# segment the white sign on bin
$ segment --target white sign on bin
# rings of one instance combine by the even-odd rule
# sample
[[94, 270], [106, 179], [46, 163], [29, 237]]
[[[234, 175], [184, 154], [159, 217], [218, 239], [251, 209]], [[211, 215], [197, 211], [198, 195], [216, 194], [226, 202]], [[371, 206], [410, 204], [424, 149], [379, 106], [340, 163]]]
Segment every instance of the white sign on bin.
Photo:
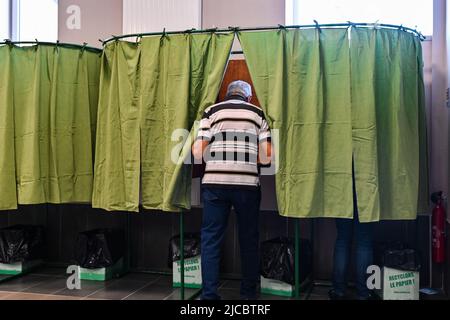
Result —
[[383, 269], [383, 300], [419, 300], [419, 288], [420, 284], [419, 277], [419, 272], [399, 270], [385, 267]]
[[[184, 260], [184, 269], [185, 273], [184, 275], [185, 283], [186, 287], [196, 288], [200, 288], [202, 284], [201, 269], [201, 255], [195, 257], [189, 258]], [[174, 286], [180, 286], [180, 273], [181, 269], [180, 264], [180, 260], [173, 262], [173, 282]]]

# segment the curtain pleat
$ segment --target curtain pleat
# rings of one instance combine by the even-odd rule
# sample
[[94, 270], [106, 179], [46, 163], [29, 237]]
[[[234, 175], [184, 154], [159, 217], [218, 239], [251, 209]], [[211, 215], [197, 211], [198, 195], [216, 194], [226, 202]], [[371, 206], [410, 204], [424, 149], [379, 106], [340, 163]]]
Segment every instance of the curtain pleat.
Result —
[[256, 91], [273, 130], [278, 130], [279, 139], [275, 141], [279, 169], [276, 178], [277, 197], [280, 213], [285, 216], [302, 218], [323, 217], [353, 218], [352, 179], [352, 162], [354, 162], [354, 171], [358, 216], [361, 222], [370, 222], [382, 220], [406, 220], [415, 219], [418, 212], [424, 212], [428, 204], [428, 173], [422, 54], [420, 40], [413, 35], [396, 30], [353, 28], [351, 30], [333, 29], [286, 30], [258, 32], [240, 32], [239, 36]]
[[186, 147], [186, 135], [193, 126], [194, 122], [208, 105], [213, 104], [217, 96], [234, 37], [233, 33], [225, 34], [185, 34], [166, 36], [143, 37], [139, 44], [117, 41], [107, 46], [103, 55], [100, 90], [93, 206], [109, 210], [138, 211], [140, 202], [144, 208], [166, 211], [178, 211], [182, 208], [190, 208], [190, 165], [183, 163]]
[[280, 214], [284, 216], [313, 218], [318, 217], [353, 217], [352, 186], [352, 139], [348, 35], [347, 30], [339, 29], [318, 30], [313, 28], [305, 30], [289, 30], [254, 32], [240, 32], [239, 36], [258, 98], [262, 105], [272, 130], [279, 139], [273, 139], [278, 168], [276, 179], [277, 200]]
[[422, 74], [423, 66], [419, 39], [410, 34], [393, 30], [382, 30], [357, 28], [352, 31], [351, 51], [352, 75], [353, 143], [354, 147], [356, 188], [358, 196], [358, 205], [360, 220], [364, 222], [383, 220], [413, 220], [427, 201], [427, 172], [426, 125]]
[[14, 132], [14, 120], [13, 97], [13, 83], [11, 80], [12, 75], [11, 48], [8, 46], [0, 46], [0, 196], [0, 210], [17, 209], [16, 179], [15, 172], [15, 155]]
[[7, 121], [6, 130], [0, 133], [0, 140], [5, 139], [5, 147], [2, 151], [2, 157], [9, 157], [6, 163], [7, 181], [3, 177], [0, 183], [2, 191], [7, 197], [1, 198], [8, 203], [0, 205], [2, 209], [14, 208], [19, 204], [90, 202], [92, 194], [93, 168], [93, 143], [92, 128], [95, 128], [96, 107], [97, 103], [99, 54], [91, 51], [46, 45], [23, 47], [5, 45], [0, 48], [0, 63], [2, 82], [0, 96], [1, 101], [5, 101], [1, 109]]

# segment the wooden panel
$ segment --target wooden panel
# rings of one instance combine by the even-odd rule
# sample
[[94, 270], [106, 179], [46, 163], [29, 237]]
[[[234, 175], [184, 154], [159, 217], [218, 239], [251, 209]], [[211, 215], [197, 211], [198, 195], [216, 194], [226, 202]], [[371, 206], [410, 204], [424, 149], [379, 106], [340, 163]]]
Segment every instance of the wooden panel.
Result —
[[[224, 101], [226, 94], [228, 85], [232, 82], [238, 80], [242, 80], [248, 82], [252, 87], [252, 91], [253, 95], [252, 98], [251, 103], [255, 105], [260, 106], [260, 104], [255, 92], [253, 84], [251, 80], [250, 74], [245, 60], [230, 60], [227, 67], [222, 84], [218, 97], [217, 102], [221, 102]], [[199, 178], [203, 177], [204, 172], [205, 168], [205, 163], [201, 164], [193, 165], [193, 169], [192, 178]]]
[[247, 65], [245, 60], [230, 60], [227, 67], [218, 98], [218, 102], [223, 101], [226, 95], [227, 88], [230, 83], [237, 80], [242, 80], [248, 82], [252, 87], [253, 96], [251, 102], [251, 103], [255, 105], [260, 106], [260, 102], [256, 96], [256, 93], [250, 75]]

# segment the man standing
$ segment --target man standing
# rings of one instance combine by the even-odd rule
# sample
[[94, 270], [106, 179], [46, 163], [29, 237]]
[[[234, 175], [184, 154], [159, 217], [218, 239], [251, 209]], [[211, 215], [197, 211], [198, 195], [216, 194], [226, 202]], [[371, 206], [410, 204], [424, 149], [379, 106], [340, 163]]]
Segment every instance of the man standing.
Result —
[[333, 280], [333, 288], [329, 293], [330, 300], [344, 300], [348, 298], [346, 295], [349, 266], [352, 246], [352, 240], [354, 233], [356, 240], [356, 287], [358, 300], [376, 300], [376, 296], [371, 292], [367, 286], [367, 268], [373, 264], [373, 237], [375, 223], [361, 223], [359, 220], [354, 169], [353, 170], [353, 193], [354, 215], [353, 219], [336, 219], [337, 236], [335, 244], [334, 253]]
[[262, 110], [258, 107], [249, 103], [252, 97], [251, 86], [243, 81], [236, 81], [229, 84], [225, 101], [214, 105], [206, 109], [200, 123], [200, 127], [198, 137], [191, 149], [196, 160], [204, 159], [207, 164], [202, 182], [203, 215], [201, 236], [202, 268], [202, 280], [203, 284], [202, 299], [207, 300], [221, 299], [217, 292], [219, 278], [220, 251], [223, 242], [229, 214], [232, 206], [237, 214], [237, 219], [240, 247], [242, 278], [240, 294], [242, 299], [256, 299], [259, 279], [259, 211], [261, 199], [259, 177], [259, 165], [269, 165], [271, 160], [271, 138], [270, 131]]

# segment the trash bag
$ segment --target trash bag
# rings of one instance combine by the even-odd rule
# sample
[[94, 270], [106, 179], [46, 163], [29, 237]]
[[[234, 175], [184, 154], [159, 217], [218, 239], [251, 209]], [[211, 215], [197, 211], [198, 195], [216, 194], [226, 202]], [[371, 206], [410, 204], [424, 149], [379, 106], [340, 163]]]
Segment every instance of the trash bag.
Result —
[[420, 271], [421, 266], [420, 259], [419, 255], [416, 250], [407, 248], [402, 250], [387, 250], [384, 254], [384, 260], [383, 265], [386, 267], [400, 270], [409, 271]]
[[[186, 259], [194, 257], [200, 255], [201, 251], [201, 238], [200, 233], [186, 233], [184, 237], [184, 258]], [[180, 236], [176, 235], [170, 239], [169, 244], [169, 253], [168, 266], [171, 267], [173, 262], [180, 260]]]
[[123, 257], [125, 253], [125, 244], [126, 242], [124, 230], [110, 229], [97, 229], [80, 233], [78, 234], [75, 258], [79, 266], [89, 269], [93, 269], [109, 267], [113, 265]]
[[420, 271], [421, 266], [421, 262], [420, 255], [418, 251], [401, 242], [396, 242], [392, 243], [381, 243], [376, 246], [376, 261], [379, 265], [390, 268], [399, 270], [410, 271]]
[[12, 263], [23, 262], [45, 258], [45, 234], [43, 226], [18, 225], [0, 229], [0, 263], [10, 264]]
[[[294, 240], [290, 238], [280, 237], [261, 243], [261, 275], [266, 278], [277, 280], [293, 285], [295, 284], [295, 266], [294, 262], [295, 258], [295, 247]], [[300, 242], [299, 262], [300, 284], [312, 273], [312, 248], [309, 240], [301, 239]]]

